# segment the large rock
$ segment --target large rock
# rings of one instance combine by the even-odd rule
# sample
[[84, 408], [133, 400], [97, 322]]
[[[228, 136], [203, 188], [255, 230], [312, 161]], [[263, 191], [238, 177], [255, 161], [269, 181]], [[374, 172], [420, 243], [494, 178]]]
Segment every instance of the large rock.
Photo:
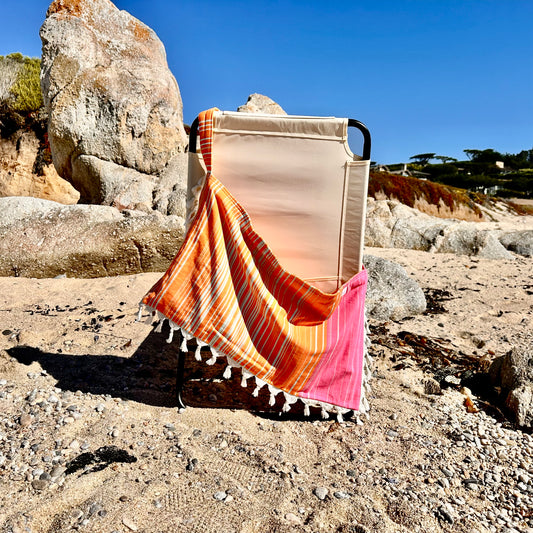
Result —
[[527, 249], [527, 243], [520, 249], [519, 241], [521, 236], [517, 236], [513, 239], [509, 238], [509, 242], [516, 243], [513, 250], [512, 245], [504, 246], [507, 241], [500, 231], [492, 231], [478, 227], [475, 222], [467, 222], [450, 219], [442, 219], [431, 216], [393, 200], [375, 200], [370, 198], [368, 202], [365, 235], [365, 245], [373, 247], [385, 247], [411, 249], [482, 257], [489, 259], [513, 259], [513, 255], [505, 247], [518, 252]]
[[45, 199], [66, 204], [75, 204], [79, 199], [80, 195], [70, 183], [62, 179], [51, 164], [37, 165], [41, 149], [39, 140], [33, 131], [26, 131], [18, 130], [6, 139], [0, 138], [0, 197], [17, 196], [27, 196]]
[[446, 229], [443, 233], [442, 238], [436, 243], [439, 252], [483, 257], [489, 259], [513, 259], [512, 253], [508, 252], [498, 239], [497, 234], [491, 231], [478, 229], [474, 223], [463, 222], [459, 222]]
[[183, 238], [183, 219], [174, 215], [165, 216], [156, 211], [147, 214], [137, 211], [121, 211], [109, 206], [83, 205], [66, 206], [53, 202], [32, 198], [1, 198], [0, 203], [0, 276], [20, 276], [42, 278], [65, 274], [69, 277], [94, 277], [166, 270], [181, 245]]
[[506, 406], [513, 414], [517, 423], [524, 427], [533, 428], [533, 352], [532, 348], [515, 347], [503, 356], [494, 360], [489, 370], [489, 375], [493, 385], [500, 388], [500, 395]]
[[[71, 182], [81, 194], [81, 201], [133, 209], [155, 208], [166, 214], [185, 215], [184, 192], [186, 188], [186, 136], [182, 120], [182, 102], [177, 82], [168, 68], [163, 44], [150, 28], [124, 11], [120, 11], [108, 0], [55, 0], [49, 7], [41, 32], [43, 47], [41, 82], [45, 104], [49, 113], [49, 137], [54, 164], [60, 175]], [[179, 201], [172, 201], [171, 195], [176, 195]]]
[[239, 106], [237, 110], [238, 112], [251, 113], [259, 113], [281, 115], [287, 115], [287, 113], [283, 110], [281, 106], [268, 97], [257, 93], [254, 93], [249, 96], [246, 104]]
[[368, 285], [365, 306], [368, 317], [381, 322], [389, 320], [399, 320], [403, 318], [424, 312], [426, 308], [426, 300], [423, 292], [416, 282], [410, 278], [404, 268], [398, 264], [388, 260], [370, 255], [365, 255], [363, 261], [368, 273]]
[[507, 232], [500, 235], [499, 239], [505, 248], [525, 257], [533, 257], [533, 230], [520, 230], [522, 231]]
[[393, 200], [375, 200], [370, 198], [368, 202], [365, 235], [365, 245], [373, 247], [386, 247], [412, 249], [427, 251], [433, 251], [436, 240], [443, 233], [445, 228], [454, 223], [452, 220], [446, 220], [431, 216]]

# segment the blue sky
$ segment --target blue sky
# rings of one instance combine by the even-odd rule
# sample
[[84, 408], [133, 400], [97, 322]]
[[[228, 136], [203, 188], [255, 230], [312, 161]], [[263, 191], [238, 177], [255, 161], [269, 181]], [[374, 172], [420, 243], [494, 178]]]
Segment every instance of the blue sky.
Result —
[[[533, 148], [533, 0], [475, 0], [471, 1], [401, 0], [328, 1], [116, 0], [115, 4], [135, 16], [154, 29], [165, 45], [169, 65], [179, 84], [184, 104], [184, 120], [190, 123], [199, 111], [213, 106], [232, 111], [245, 102], [249, 94], [257, 92], [270, 96], [290, 114], [349, 116], [367, 123], [373, 138], [372, 159], [381, 163], [408, 161], [411, 155], [428, 152], [464, 159], [463, 149], [474, 148], [514, 153]], [[39, 28], [44, 19], [49, 2], [42, 0], [25, 0], [23, 10], [17, 3], [4, 0], [0, 20], [0, 55], [18, 51], [31, 56], [40, 56]], [[352, 146], [358, 152], [358, 137], [354, 134]]]

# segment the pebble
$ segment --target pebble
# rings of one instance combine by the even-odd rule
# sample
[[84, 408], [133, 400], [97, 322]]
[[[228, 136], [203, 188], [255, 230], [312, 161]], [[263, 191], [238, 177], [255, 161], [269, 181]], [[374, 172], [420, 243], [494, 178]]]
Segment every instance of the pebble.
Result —
[[40, 491], [46, 489], [49, 484], [49, 482], [45, 480], [41, 479], [37, 479], [32, 481], [32, 486], [35, 490]]
[[123, 525], [126, 526], [129, 530], [134, 531], [138, 531], [138, 527], [130, 518], [126, 517], [124, 517], [122, 521]]
[[300, 525], [301, 523], [301, 518], [296, 515], [293, 513], [288, 513], [285, 515], [285, 519], [291, 524], [296, 525]]
[[22, 427], [27, 427], [31, 425], [32, 421], [32, 416], [26, 413], [22, 415], [21, 415], [19, 419], [19, 425]]
[[[332, 462], [323, 478], [312, 478], [317, 469], [304, 462], [301, 467], [282, 460], [281, 447], [274, 471], [266, 471], [268, 476], [287, 474], [286, 484], [296, 484], [294, 494], [311, 492], [320, 501], [353, 499], [359, 483], [371, 486], [387, 501], [404, 503], [421, 514], [433, 514], [440, 520], [442, 529], [465, 525], [465, 530], [499, 533], [521, 531], [533, 533], [533, 518], [528, 514], [533, 507], [533, 436], [511, 428], [507, 423], [500, 423], [483, 412], [467, 413], [461, 402], [451, 403], [446, 396], [459, 393], [448, 387], [443, 395], [432, 397], [432, 412], [422, 411], [411, 420], [404, 412], [400, 418], [402, 425], [397, 425], [398, 414], [386, 415], [389, 425], [379, 430], [383, 438], [391, 439], [382, 448], [394, 447], [397, 442], [420, 451], [420, 461], [406, 477], [396, 459], [385, 460], [381, 449], [369, 450], [367, 433], [361, 430], [362, 448], [346, 448], [346, 457]], [[18, 410], [3, 418], [0, 424], [0, 475], [14, 485], [25, 484], [24, 490], [53, 492], [65, 477], [67, 464], [74, 456], [73, 452], [101, 447], [92, 435], [87, 443], [76, 426], [61, 428], [65, 421], [73, 423], [77, 418], [103, 420], [99, 413], [124, 409], [128, 405], [110, 396], [64, 391], [57, 388], [45, 388], [45, 379], [40, 379], [23, 390], [14, 389], [11, 382], [0, 381], [0, 392], [9, 395]], [[135, 455], [146, 458], [136, 466], [153, 465], [151, 457], [162, 450], [153, 451], [163, 430], [164, 436], [182, 457], [181, 447], [173, 424], [136, 421], [136, 429], [128, 422], [126, 426], [116, 418], [116, 427], [110, 425], [103, 433], [116, 431], [131, 441]], [[208, 441], [218, 449], [226, 445], [226, 452], [238, 451], [230, 431], [223, 431], [215, 437], [211, 428], [202, 430], [191, 428], [196, 441], [192, 440], [190, 453], [198, 453], [197, 445]], [[83, 506], [76, 527], [80, 528], [104, 516], [110, 516], [120, 504], [115, 500], [107, 512], [98, 502]], [[293, 513], [279, 510], [279, 517], [298, 529], [310, 511], [296, 501]], [[243, 500], [242, 492], [220, 491], [213, 494], [206, 485], [198, 487], [218, 501], [228, 503]], [[260, 423], [263, 432], [274, 430], [279, 433], [292, 428], [291, 423]], [[121, 531], [136, 531], [137, 526], [131, 518], [125, 516]], [[194, 470], [199, 463], [194, 458], [183, 462], [180, 472]], [[154, 468], [154, 476], [148, 471], [137, 479], [148, 484], [158, 473]], [[164, 507], [163, 497], [157, 494], [151, 511]], [[188, 475], [188, 481], [203, 482], [202, 476]], [[340, 428], [331, 434], [345, 439], [344, 430]], [[314, 426], [328, 430], [326, 424], [319, 420]], [[129, 505], [123, 504], [123, 512], [133, 513]], [[130, 502], [132, 497], [122, 496], [119, 501]], [[127, 450], [131, 443], [121, 443]]]
[[334, 493], [334, 497], [338, 499], [350, 499], [350, 497], [351, 497], [349, 493], [342, 491], [337, 491], [335, 492]]
[[313, 491], [313, 493], [319, 500], [324, 501], [327, 496], [329, 492], [327, 488], [323, 487], [316, 487]]

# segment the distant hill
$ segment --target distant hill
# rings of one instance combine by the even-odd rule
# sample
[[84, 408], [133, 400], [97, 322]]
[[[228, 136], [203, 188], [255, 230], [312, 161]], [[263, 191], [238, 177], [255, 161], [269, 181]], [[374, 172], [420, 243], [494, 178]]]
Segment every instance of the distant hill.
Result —
[[483, 208], [490, 209], [498, 204], [510, 212], [518, 214], [533, 214], [525, 207], [517, 205], [510, 201], [455, 187], [407, 176], [403, 176], [386, 172], [371, 171], [369, 181], [368, 196], [378, 199], [388, 198], [395, 199], [408, 206], [429, 214], [443, 218], [454, 218], [464, 220], [482, 221], [485, 217]]

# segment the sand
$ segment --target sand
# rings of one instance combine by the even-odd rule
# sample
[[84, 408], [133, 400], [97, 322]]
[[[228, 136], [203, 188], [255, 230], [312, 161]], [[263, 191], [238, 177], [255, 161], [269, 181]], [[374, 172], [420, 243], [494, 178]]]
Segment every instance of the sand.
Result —
[[[46, 532], [83, 531], [203, 532], [337, 531], [366, 532], [391, 531], [489, 531], [485, 517], [493, 505], [486, 497], [465, 487], [460, 474], [466, 451], [454, 446], [444, 420], [471, 420], [518, 435], [522, 433], [493, 418], [493, 413], [466, 413], [463, 394], [452, 387], [439, 396], [425, 394], [424, 383], [433, 373], [385, 346], [374, 347], [375, 367], [370, 419], [362, 425], [256, 411], [269, 409], [264, 399], [252, 400], [250, 390], [240, 388], [240, 376], [222, 382], [223, 363], [212, 368], [191, 363], [193, 380], [185, 387], [185, 399], [191, 406], [180, 413], [175, 406], [174, 387], [177, 344], [170, 344], [149, 325], [135, 322], [138, 302], [160, 274], [141, 275], [94, 279], [0, 279], [0, 397], [1, 418], [0, 437], [0, 531]], [[384, 325], [391, 336], [403, 331], [436, 340], [453, 353], [467, 354], [485, 364], [517, 345], [533, 345], [533, 260], [517, 256], [511, 262], [395, 249], [369, 249], [365, 252], [401, 263], [422, 288], [448, 291], [443, 313], [422, 315]], [[105, 446], [114, 446], [135, 458], [135, 462], [110, 462], [106, 468], [64, 474], [54, 482], [34, 483], [33, 470], [51, 471], [53, 466], [69, 465], [83, 453], [93, 453]], [[451, 486], [437, 485], [437, 465], [455, 465]], [[458, 500], [455, 519], [447, 520], [439, 509]], [[420, 496], [403, 498], [394, 494], [410, 487]], [[525, 519], [514, 524], [525, 531], [528, 524]], [[498, 490], [509, 497], [507, 487]]]

